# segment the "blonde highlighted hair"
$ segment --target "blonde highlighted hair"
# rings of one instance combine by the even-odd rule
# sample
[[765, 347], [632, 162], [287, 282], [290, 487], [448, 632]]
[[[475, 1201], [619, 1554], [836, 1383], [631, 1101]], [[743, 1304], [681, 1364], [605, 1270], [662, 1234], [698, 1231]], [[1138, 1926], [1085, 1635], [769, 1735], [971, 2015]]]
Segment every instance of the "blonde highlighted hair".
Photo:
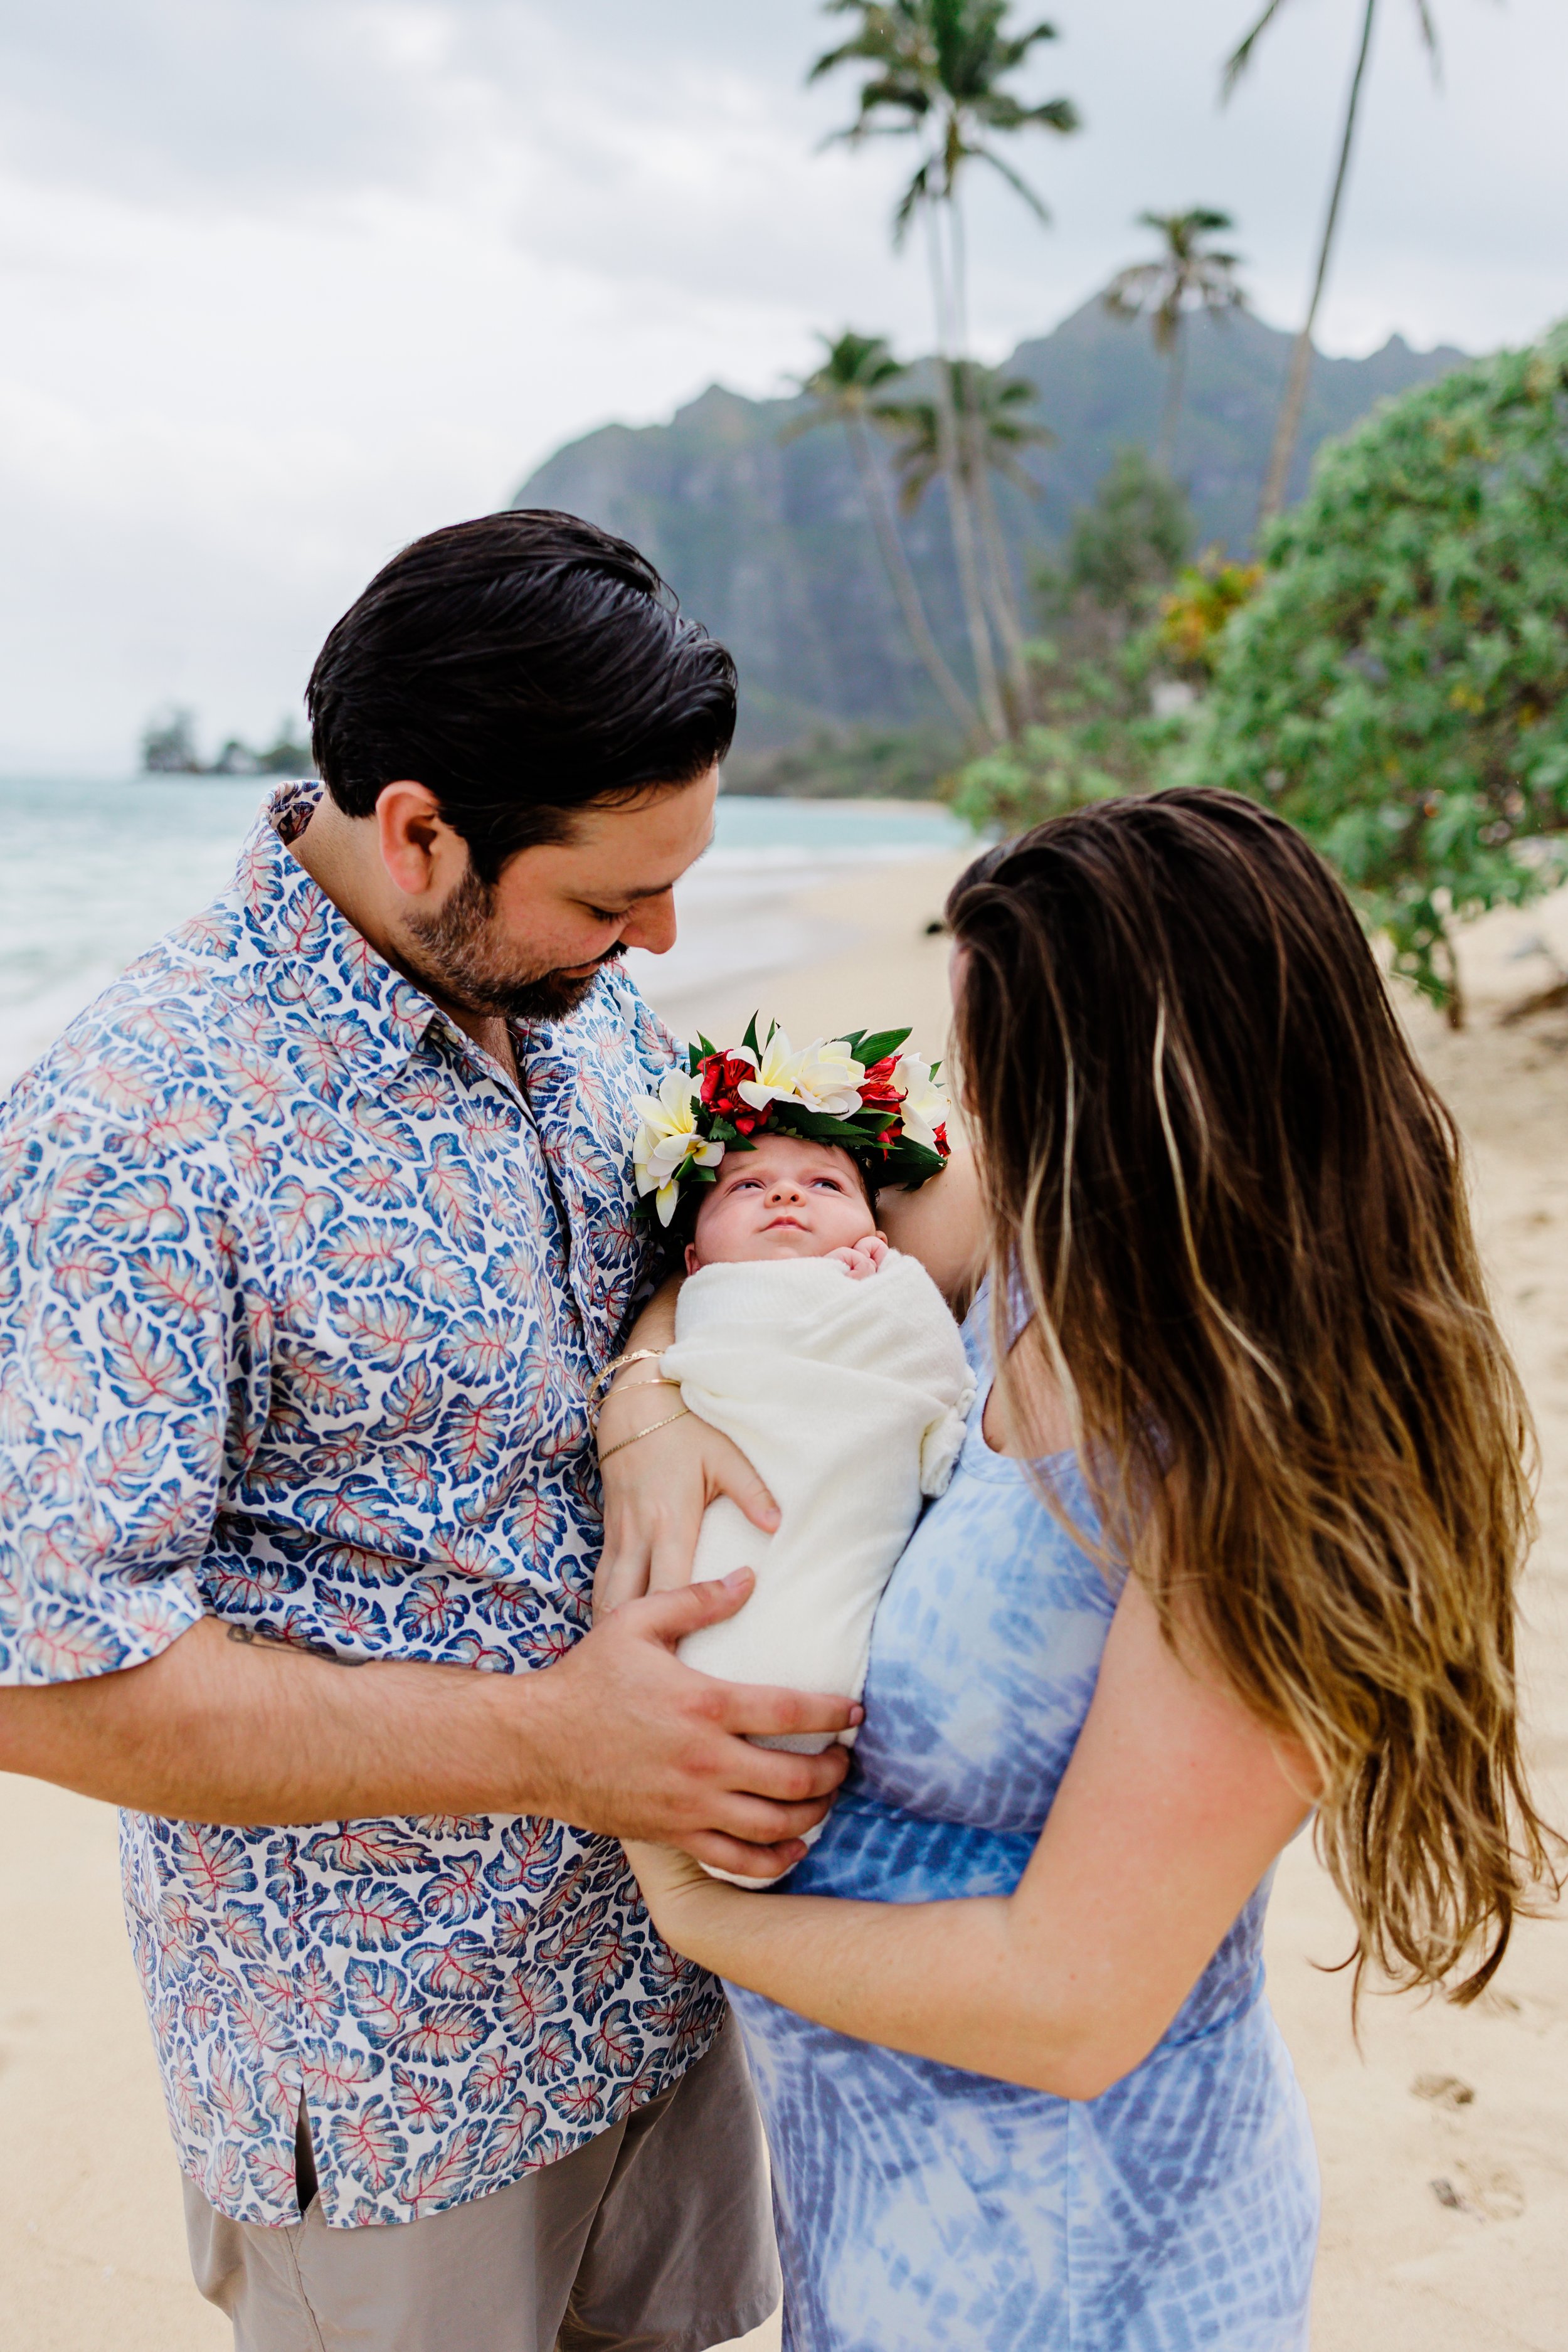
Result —
[[976, 861], [952, 891], [947, 915], [963, 958], [954, 1038], [990, 1219], [994, 1294], [1033, 1316], [1066, 1385], [1096, 1507], [1173, 1636], [1195, 1633], [1246, 1705], [1311, 1757], [1321, 1780], [1319, 1848], [1357, 1924], [1357, 1966], [1472, 1999], [1492, 1976], [1553, 1842], [1533, 1807], [1521, 1762], [1514, 1658], [1516, 1585], [1532, 1532], [1531, 1425], [1520, 1380], [1489, 1307], [1475, 1244], [1456, 1128], [1408, 1048], [1358, 922], [1335, 878], [1293, 830], [1249, 801], [1194, 789], [1101, 804], [1057, 818]]

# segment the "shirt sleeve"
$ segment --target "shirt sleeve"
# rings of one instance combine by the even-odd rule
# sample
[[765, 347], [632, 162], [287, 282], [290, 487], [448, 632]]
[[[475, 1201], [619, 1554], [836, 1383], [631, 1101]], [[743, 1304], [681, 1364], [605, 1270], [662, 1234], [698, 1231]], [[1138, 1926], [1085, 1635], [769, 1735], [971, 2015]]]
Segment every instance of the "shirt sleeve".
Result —
[[244, 1408], [250, 1322], [243, 1305], [242, 1246], [210, 1169], [152, 1158], [138, 1135], [58, 1112], [7, 1123], [0, 1138], [0, 1685], [34, 1685], [81, 1679], [141, 1664], [160, 1654], [205, 1612], [196, 1572], [217, 1511], [230, 1424]]

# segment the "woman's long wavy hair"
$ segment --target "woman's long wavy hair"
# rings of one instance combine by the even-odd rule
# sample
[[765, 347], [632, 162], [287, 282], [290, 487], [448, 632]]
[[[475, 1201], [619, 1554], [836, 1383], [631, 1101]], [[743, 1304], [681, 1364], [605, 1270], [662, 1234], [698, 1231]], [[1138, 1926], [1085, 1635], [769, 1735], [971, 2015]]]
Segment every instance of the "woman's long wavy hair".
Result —
[[1065, 1391], [1101, 1524], [1154, 1600], [1170, 1639], [1199, 1638], [1240, 1698], [1273, 1730], [1306, 1748], [1321, 1779], [1320, 1849], [1358, 1926], [1357, 1966], [1472, 2000], [1493, 1975], [1552, 1842], [1531, 1804], [1521, 1760], [1514, 1665], [1515, 1588], [1532, 1532], [1531, 1432], [1521, 1382], [1487, 1301], [1454, 1122], [1416, 1065], [1343, 890], [1297, 834], [1257, 805], [1219, 791], [1180, 790], [1066, 814], [977, 860], [953, 889], [947, 913], [963, 960], [954, 1038], [990, 1219], [993, 1297], [1033, 1316]]

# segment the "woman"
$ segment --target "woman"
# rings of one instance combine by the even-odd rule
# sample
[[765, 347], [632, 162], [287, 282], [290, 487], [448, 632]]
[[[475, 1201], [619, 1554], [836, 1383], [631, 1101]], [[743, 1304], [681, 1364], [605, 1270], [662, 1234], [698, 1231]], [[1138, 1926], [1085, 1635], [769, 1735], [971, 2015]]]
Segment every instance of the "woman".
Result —
[[[1303, 2103], [1262, 1993], [1260, 1940], [1271, 1865], [1316, 1805], [1319, 1844], [1357, 1925], [1357, 1964], [1473, 1998], [1495, 1969], [1544, 1843], [1521, 1778], [1512, 1667], [1514, 1586], [1529, 1533], [1525, 1406], [1483, 1293], [1453, 1127], [1405, 1046], [1356, 919], [1331, 876], [1286, 825], [1228, 794], [1184, 791], [1073, 813], [977, 861], [952, 892], [956, 1041], [984, 1210], [989, 1280], [965, 1327], [983, 1386], [958, 1476], [914, 1536], [880, 1607], [855, 1768], [816, 1847], [770, 1900], [709, 1881], [686, 1857], [638, 1847], [632, 1857], [661, 1932], [732, 1988], [773, 2148], [790, 2344], [816, 2352], [1055, 2347], [1279, 2352], [1305, 2344], [1318, 2182]], [[938, 1186], [907, 1202], [895, 1239], [916, 1249], [954, 1215]]]

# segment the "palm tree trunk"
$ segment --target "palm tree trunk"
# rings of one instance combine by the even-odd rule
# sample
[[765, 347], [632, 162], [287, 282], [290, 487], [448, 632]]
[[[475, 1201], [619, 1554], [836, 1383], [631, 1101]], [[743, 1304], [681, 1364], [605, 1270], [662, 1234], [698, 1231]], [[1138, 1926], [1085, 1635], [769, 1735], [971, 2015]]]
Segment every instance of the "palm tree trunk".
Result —
[[1030, 682], [1024, 634], [1018, 612], [1008, 556], [1000, 524], [978, 424], [971, 410], [967, 422], [971, 427], [973, 492], [986, 562], [988, 602], [1006, 658], [1006, 688], [1014, 730], [1024, 725], [1032, 715]]
[[1260, 525], [1281, 509], [1299, 437], [1310, 373], [1313, 330], [1325, 283], [1349, 167], [1363, 78], [1369, 55], [1377, 0], [1365, 0], [1361, 39], [1349, 92], [1337, 168], [1321, 237], [1315, 278], [1307, 316], [1294, 346], [1259, 510]]
[[867, 426], [858, 418], [847, 419], [850, 442], [883, 563], [914, 648], [931, 680], [966, 736], [973, 734], [977, 724], [977, 712], [944, 658], [931, 630], [918, 586], [903, 546], [887, 482], [879, 466]]
[[1184, 322], [1178, 312], [1168, 363], [1167, 383], [1156, 449], [1156, 465], [1169, 478], [1173, 473], [1176, 436], [1184, 396], [1186, 353]]
[[941, 228], [936, 200], [928, 198], [924, 206], [939, 336], [935, 402], [941, 459], [963, 604], [975, 673], [978, 702], [985, 728], [997, 744], [1007, 740], [1008, 729], [977, 566], [973, 526], [960, 426], [952, 397], [952, 355], [953, 289], [949, 285], [941, 247]]

